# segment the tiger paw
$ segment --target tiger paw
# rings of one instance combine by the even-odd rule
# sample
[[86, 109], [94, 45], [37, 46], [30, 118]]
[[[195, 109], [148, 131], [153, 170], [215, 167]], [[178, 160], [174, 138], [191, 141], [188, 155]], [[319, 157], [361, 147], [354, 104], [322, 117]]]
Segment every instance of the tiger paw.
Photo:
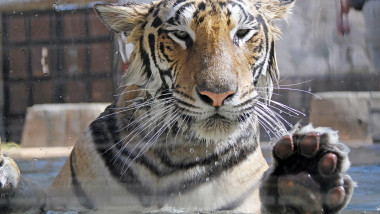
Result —
[[4, 157], [1, 153], [0, 155], [0, 199], [10, 198], [9, 197], [17, 188], [20, 181], [20, 172], [18, 167], [14, 160], [8, 157]]
[[275, 144], [272, 151], [273, 161], [271, 171], [268, 171], [265, 179], [260, 189], [260, 196], [264, 213], [327, 213], [325, 214], [337, 213], [346, 206], [352, 195], [354, 183], [350, 177], [346, 172], [350, 165], [348, 158], [349, 148], [343, 144], [339, 143], [337, 132], [327, 128], [314, 128], [310, 125], [299, 128], [289, 135], [282, 138]]

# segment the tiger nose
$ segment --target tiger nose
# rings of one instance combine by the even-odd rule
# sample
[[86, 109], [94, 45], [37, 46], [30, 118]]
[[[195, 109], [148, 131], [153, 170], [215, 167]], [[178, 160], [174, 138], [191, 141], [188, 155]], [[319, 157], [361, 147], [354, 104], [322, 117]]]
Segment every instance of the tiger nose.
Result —
[[234, 93], [235, 95], [235, 91], [228, 91], [224, 93], [218, 94], [208, 91], [202, 91], [198, 93], [200, 93], [201, 97], [205, 102], [210, 103], [215, 107], [219, 107], [223, 105], [224, 100], [225, 100], [229, 97], [231, 97]]

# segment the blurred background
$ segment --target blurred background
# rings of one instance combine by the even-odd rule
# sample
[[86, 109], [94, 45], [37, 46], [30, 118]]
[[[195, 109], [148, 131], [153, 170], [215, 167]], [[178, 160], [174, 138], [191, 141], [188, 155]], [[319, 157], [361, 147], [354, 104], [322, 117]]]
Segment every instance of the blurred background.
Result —
[[111, 102], [121, 73], [119, 69], [114, 69], [117, 52], [112, 42], [113, 35], [104, 25], [93, 11], [91, 1], [23, 0], [19, 1], [9, 0], [0, 1], [1, 24], [0, 93], [0, 132], [3, 140], [8, 141], [20, 142], [27, 108], [36, 104], [51, 103]]

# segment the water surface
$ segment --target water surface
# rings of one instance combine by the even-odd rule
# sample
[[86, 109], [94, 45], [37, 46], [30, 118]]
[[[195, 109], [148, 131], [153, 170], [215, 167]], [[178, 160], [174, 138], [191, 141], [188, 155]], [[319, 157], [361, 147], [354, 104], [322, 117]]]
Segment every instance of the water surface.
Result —
[[[349, 204], [342, 213], [345, 214], [351, 214], [364, 213], [368, 214], [375, 213], [380, 213], [380, 164], [368, 165], [352, 166], [348, 172], [356, 183], [358, 184], [354, 191], [352, 198]], [[17, 162], [23, 175], [24, 176], [43, 186], [48, 187], [58, 173], [59, 170], [65, 162], [66, 158], [58, 158], [60, 159], [38, 160], [22, 160]], [[189, 213], [184, 211], [172, 210], [157, 211], [147, 210], [143, 213], [153, 213], [157, 214], [166, 213]], [[206, 212], [191, 212], [194, 213], [208, 213]], [[111, 209], [106, 213], [112, 213]], [[222, 213], [229, 213], [227, 212], [219, 212]], [[135, 212], [140, 214], [141, 212]], [[67, 212], [68, 214], [73, 212]]]

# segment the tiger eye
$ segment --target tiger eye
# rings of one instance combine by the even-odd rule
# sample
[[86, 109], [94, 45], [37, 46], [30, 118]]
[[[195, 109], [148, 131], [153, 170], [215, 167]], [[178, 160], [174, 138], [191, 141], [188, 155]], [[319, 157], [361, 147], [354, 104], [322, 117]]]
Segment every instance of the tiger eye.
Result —
[[184, 40], [190, 35], [185, 31], [176, 30], [178, 31], [174, 31], [174, 35], [178, 38]]
[[239, 38], [244, 38], [250, 31], [250, 29], [239, 29], [236, 33], [235, 35]]

